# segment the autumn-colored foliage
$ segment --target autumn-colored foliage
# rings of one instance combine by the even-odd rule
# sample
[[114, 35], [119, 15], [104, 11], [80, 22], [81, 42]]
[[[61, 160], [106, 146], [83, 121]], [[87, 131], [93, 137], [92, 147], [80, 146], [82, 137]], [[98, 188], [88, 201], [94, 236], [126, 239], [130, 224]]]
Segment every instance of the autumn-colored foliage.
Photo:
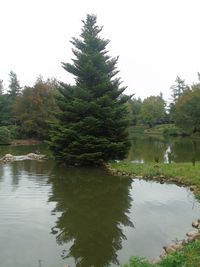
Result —
[[17, 124], [21, 126], [21, 130], [24, 135], [28, 137], [36, 137], [40, 139], [43, 139], [47, 137], [49, 132], [50, 123], [55, 120], [55, 114], [58, 110], [55, 99], [56, 89], [56, 83], [49, 80], [45, 82], [40, 79], [36, 83], [33, 87], [25, 87], [21, 95], [17, 97], [14, 107], [14, 112]]

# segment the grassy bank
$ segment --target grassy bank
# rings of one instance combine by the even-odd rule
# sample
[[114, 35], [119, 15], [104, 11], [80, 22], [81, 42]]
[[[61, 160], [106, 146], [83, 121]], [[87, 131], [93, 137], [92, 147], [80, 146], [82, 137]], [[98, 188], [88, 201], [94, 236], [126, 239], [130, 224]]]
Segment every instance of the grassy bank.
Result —
[[200, 133], [198, 132], [194, 133], [190, 130], [182, 129], [178, 127], [173, 124], [161, 124], [157, 125], [153, 126], [155, 127], [150, 128], [144, 125], [139, 125], [130, 127], [130, 133], [133, 134], [137, 133], [146, 135], [153, 136], [178, 137], [184, 137], [188, 136], [194, 138], [200, 138]]
[[181, 250], [175, 252], [169, 255], [158, 263], [151, 263], [146, 260], [142, 258], [137, 257], [133, 257], [131, 258], [129, 263], [123, 266], [126, 267], [200, 267], [200, 241], [198, 240], [197, 240], [194, 242], [184, 246]]
[[138, 177], [146, 179], [156, 180], [162, 182], [167, 182], [178, 183], [176, 184], [191, 186], [191, 188], [194, 192], [197, 198], [200, 199], [200, 162], [197, 162], [193, 167], [193, 163], [174, 163], [170, 164], [160, 163], [151, 163], [145, 164], [125, 162], [126, 161], [117, 163], [117, 162], [109, 164], [111, 172], [118, 174], [127, 175], [133, 177]]
[[166, 129], [170, 128], [173, 126], [170, 124], [163, 124], [161, 125], [157, 125], [151, 128], [146, 128], [144, 131], [145, 134], [152, 135], [163, 135]]
[[[111, 163], [108, 167], [111, 172], [116, 175], [121, 175], [133, 177], [137, 177], [143, 179], [148, 179], [158, 181], [162, 183], [166, 182], [189, 186], [192, 191], [194, 191], [195, 196], [200, 200], [200, 162], [197, 162], [193, 167], [193, 163], [178, 163], [166, 164], [162, 163], [154, 164], [156, 163], [141, 164], [133, 163], [124, 161], [124, 162], [115, 163]], [[144, 259], [136, 257], [131, 258], [130, 262], [123, 267], [200, 267], [200, 239], [193, 242], [188, 244], [187, 244], [181, 249], [168, 255], [158, 263], [151, 263]]]

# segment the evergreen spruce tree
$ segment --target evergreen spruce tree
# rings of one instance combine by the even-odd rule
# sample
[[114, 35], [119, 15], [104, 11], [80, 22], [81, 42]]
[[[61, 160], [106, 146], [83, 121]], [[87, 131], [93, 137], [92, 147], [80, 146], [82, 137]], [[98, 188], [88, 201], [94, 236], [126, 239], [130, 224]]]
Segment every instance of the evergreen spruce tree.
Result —
[[127, 118], [128, 114], [125, 104], [130, 97], [123, 94], [126, 87], [120, 87], [121, 82], [119, 78], [114, 77], [119, 72], [115, 69], [118, 58], [111, 58], [107, 53], [106, 47], [109, 41], [101, 38], [99, 34], [103, 28], [96, 25], [96, 16], [88, 14], [86, 19], [83, 23], [82, 31], [79, 39], [73, 38], [71, 42], [74, 46], [73, 53], [75, 57], [73, 64], [67, 63], [61, 63], [64, 69], [75, 76], [75, 85], [61, 83], [60, 90], [61, 95], [58, 100], [58, 103], [61, 111], [59, 115], [59, 123], [54, 129], [49, 143], [57, 161], [72, 165], [95, 165], [111, 159], [120, 159], [125, 156], [129, 147], [127, 128], [129, 121]]
[[3, 81], [4, 80], [0, 80], [0, 95], [3, 95], [4, 90]]
[[17, 78], [17, 74], [15, 72], [11, 71], [10, 70], [9, 77], [9, 90], [8, 92], [10, 96], [14, 98], [18, 95], [19, 95], [21, 88], [19, 82]]
[[172, 96], [172, 101], [169, 105], [169, 118], [172, 123], [174, 122], [176, 114], [176, 104], [179, 98], [190, 89], [187, 84], [186, 86], [185, 81], [178, 76], [177, 75], [175, 82], [175, 84], [170, 87], [170, 88], [172, 92], [171, 98]]
[[172, 99], [173, 103], [176, 103], [178, 99], [181, 95], [188, 90], [188, 86], [186, 85], [184, 80], [183, 80], [178, 76], [177, 76], [175, 81], [176, 83], [176, 84], [171, 86], [170, 88], [172, 91]]

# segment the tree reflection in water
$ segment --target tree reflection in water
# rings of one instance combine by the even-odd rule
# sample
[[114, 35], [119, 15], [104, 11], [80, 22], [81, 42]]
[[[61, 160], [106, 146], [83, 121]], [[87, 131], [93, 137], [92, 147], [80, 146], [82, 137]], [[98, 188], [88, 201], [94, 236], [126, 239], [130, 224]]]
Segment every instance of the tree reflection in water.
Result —
[[168, 163], [175, 162], [192, 162], [193, 165], [195, 165], [195, 162], [200, 160], [200, 139], [194, 139], [187, 137], [175, 137], [165, 138], [162, 136], [150, 136], [146, 135], [136, 136], [132, 135], [131, 140], [132, 138], [132, 146], [129, 153], [127, 160], [129, 161], [145, 163], [158, 161], [159, 162], [164, 162]]
[[56, 235], [57, 244], [62, 245], [71, 241], [73, 243], [65, 257], [74, 257], [77, 266], [87, 267], [92, 266], [98, 267], [107, 266], [111, 264], [118, 264], [117, 255], [117, 251], [122, 249], [122, 242], [126, 237], [123, 232], [122, 226], [127, 226], [134, 227], [128, 216], [129, 210], [131, 206], [131, 199], [129, 192], [131, 185], [131, 179], [127, 178], [112, 177], [100, 170], [96, 169], [59, 169], [55, 169], [50, 179], [52, 186], [52, 194], [48, 202], [56, 202], [56, 206], [52, 213], [61, 212], [61, 214], [52, 230], [52, 234]]

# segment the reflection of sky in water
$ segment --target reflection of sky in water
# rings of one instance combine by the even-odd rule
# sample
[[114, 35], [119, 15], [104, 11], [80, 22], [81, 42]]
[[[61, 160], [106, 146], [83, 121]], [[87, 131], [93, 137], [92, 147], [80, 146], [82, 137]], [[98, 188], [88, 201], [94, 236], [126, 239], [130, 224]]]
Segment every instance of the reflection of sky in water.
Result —
[[[125, 254], [128, 254], [144, 256], [144, 255], [150, 259], [155, 258], [163, 252], [162, 247], [170, 243], [177, 238], [181, 239], [185, 238], [185, 234], [192, 228], [190, 223], [200, 217], [200, 205], [194, 198], [192, 193], [184, 187], [179, 187], [175, 185], [165, 184], [161, 184], [153, 182], [148, 182], [140, 180], [135, 180], [132, 185], [131, 195], [133, 199], [133, 204], [131, 210], [132, 217], [134, 221], [135, 230], [129, 229], [125, 230], [128, 237], [128, 240], [124, 242], [124, 250]], [[122, 259], [124, 258], [124, 254], [120, 252]]]
[[170, 158], [172, 151], [171, 153], [171, 149], [170, 145], [169, 145], [166, 150], [164, 154], [164, 162], [166, 163], [170, 163]]
[[140, 160], [132, 160], [131, 163], [144, 163], [144, 160], [142, 159]]
[[[65, 193], [63, 196], [59, 193], [62, 188], [53, 181], [49, 182], [49, 177], [51, 174], [52, 163], [39, 163], [28, 161], [24, 162], [19, 162], [8, 165], [0, 165], [0, 241], [0, 257], [2, 266], [7, 267], [35, 267], [39, 266], [58, 267], [63, 267], [65, 262], [71, 266], [74, 266], [74, 260], [70, 258], [63, 260], [61, 256], [64, 250], [69, 251], [72, 246], [76, 243], [76, 232], [70, 242], [59, 246], [56, 242], [56, 236], [50, 231], [64, 231], [64, 229], [58, 229], [54, 228], [58, 219], [62, 217], [62, 209], [66, 211], [66, 215], [70, 224], [69, 218], [84, 218], [88, 209], [83, 205], [83, 201], [87, 201], [85, 193], [77, 200], [76, 196], [80, 195], [82, 192], [89, 192], [88, 183], [81, 183], [81, 171], [77, 176], [78, 181], [67, 182], [64, 189], [69, 195], [72, 190], [71, 198], [66, 198], [70, 203], [64, 201]], [[103, 177], [99, 180], [99, 174], [95, 177], [91, 185], [93, 194], [91, 198], [90, 211], [86, 218], [90, 219], [90, 214], [98, 217], [98, 210], [91, 210], [97, 207], [101, 208], [104, 215], [102, 219], [102, 223], [106, 222], [105, 227], [105, 233], [99, 232], [99, 242], [101, 242], [101, 235], [109, 235], [112, 230], [111, 228], [107, 229], [106, 225], [112, 226], [112, 217], [110, 214], [116, 215], [116, 211], [120, 214], [126, 214], [135, 227], [125, 226], [120, 223], [120, 227], [127, 240], [122, 240], [122, 249], [116, 250], [120, 264], [127, 262], [131, 255], [136, 255], [145, 256], [151, 259], [156, 258], [163, 252], [162, 246], [169, 244], [176, 238], [181, 239], [185, 238], [185, 233], [191, 229], [191, 222], [200, 217], [200, 205], [195, 200], [191, 192], [183, 187], [177, 187], [176, 185], [162, 184], [137, 180], [133, 181], [130, 189], [129, 183], [122, 183], [127, 178], [111, 177], [107, 176], [102, 173]], [[119, 198], [114, 198], [114, 202], [106, 205], [107, 200], [111, 200], [110, 195], [115, 197], [119, 189], [124, 191]], [[73, 209], [73, 205], [80, 205], [77, 201], [82, 201], [81, 206], [86, 211]], [[125, 201], [131, 201], [123, 206], [129, 209], [121, 210], [116, 209]], [[103, 205], [94, 203], [102, 199], [100, 195], [103, 193], [102, 197], [106, 199]], [[99, 230], [90, 229], [88, 231], [88, 235]], [[52, 212], [58, 205], [61, 211]], [[79, 236], [86, 234], [79, 229]], [[112, 192], [112, 185], [115, 185], [115, 193]], [[106, 245], [102, 243], [102, 249], [106, 249]], [[101, 191], [106, 184], [105, 192]], [[72, 216], [67, 215], [68, 210]], [[95, 226], [101, 226], [97, 222]], [[68, 224], [64, 226], [68, 230]], [[84, 220], [78, 223], [83, 224]], [[128, 193], [129, 198], [125, 198]], [[49, 196], [51, 200], [49, 203]], [[96, 200], [92, 198], [94, 196]]]
[[60, 257], [60, 249], [55, 245], [54, 236], [49, 235], [50, 229], [56, 218], [49, 215], [56, 203], [47, 203], [47, 197], [51, 190], [51, 186], [47, 184], [47, 180], [48, 176], [42, 173], [37, 175], [33, 172], [28, 172], [24, 170], [24, 162], [20, 162], [16, 164], [0, 165], [0, 169], [3, 174], [1, 178], [0, 187], [0, 241], [0, 257], [2, 266], [7, 267], [15, 266], [20, 267], [29, 267], [48, 266], [45, 262], [53, 263], [55, 267], [60, 261], [60, 265], [56, 266], [63, 266]]

